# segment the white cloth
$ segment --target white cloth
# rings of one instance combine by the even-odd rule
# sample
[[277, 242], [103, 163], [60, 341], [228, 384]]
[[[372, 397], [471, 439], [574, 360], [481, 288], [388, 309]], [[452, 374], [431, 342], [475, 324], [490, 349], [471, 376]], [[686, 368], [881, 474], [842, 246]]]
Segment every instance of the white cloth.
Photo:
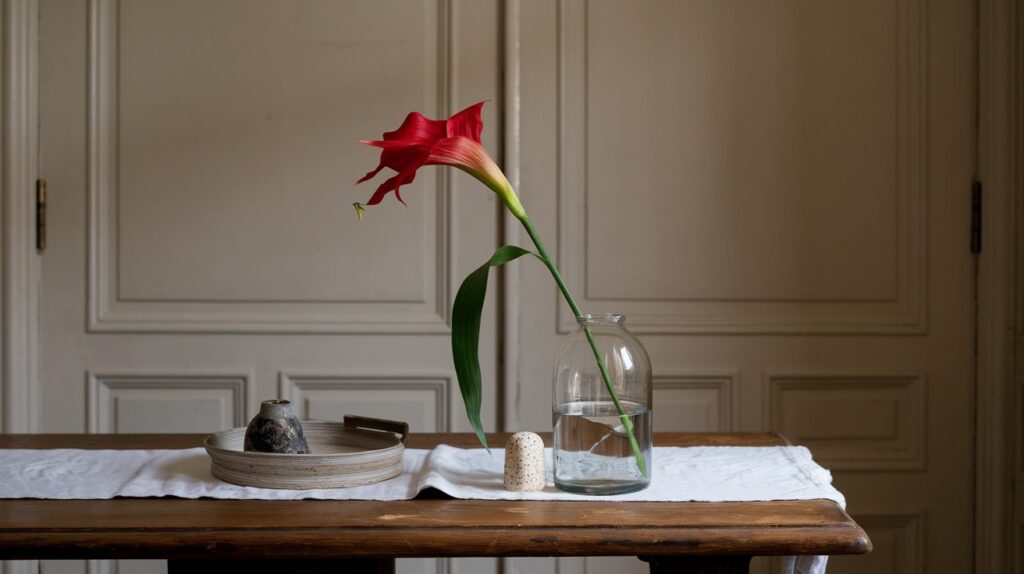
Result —
[[392, 479], [371, 485], [333, 489], [285, 490], [244, 487], [224, 482], [210, 475], [210, 459], [202, 448], [179, 450], [89, 450], [67, 449], [37, 450], [0, 449], [0, 498], [89, 499], [172, 496], [181, 498], [258, 499], [406, 500], [427, 488], [433, 487], [455, 498], [503, 500], [688, 501], [704, 502], [830, 499], [845, 507], [844, 496], [831, 485], [831, 474], [812, 460], [810, 452], [804, 447], [655, 447], [653, 455], [653, 480], [647, 489], [629, 494], [610, 496], [583, 496], [554, 489], [548, 467], [548, 486], [541, 492], [511, 492], [503, 489], [504, 449], [462, 449], [442, 445], [432, 450], [406, 449], [403, 474]]
[[[715, 502], [828, 499], [845, 508], [845, 497], [831, 485], [831, 474], [812, 460], [811, 454], [805, 447], [655, 447], [653, 454], [652, 482], [647, 489], [629, 494], [610, 496], [583, 496], [555, 490], [550, 477], [550, 448], [548, 454], [548, 486], [540, 492], [513, 492], [503, 489], [504, 449], [462, 449], [441, 445], [432, 450], [406, 449], [402, 475], [377, 484], [337, 489], [285, 490], [244, 487], [224, 482], [210, 475], [210, 459], [203, 448], [179, 450], [93, 450], [63, 449], [41, 450], [0, 449], [0, 498], [87, 499], [172, 496], [181, 498], [254, 499], [407, 500], [426, 488], [435, 488], [455, 498], [499, 500], [553, 500]], [[799, 557], [785, 561], [788, 573], [824, 574], [827, 557]]]

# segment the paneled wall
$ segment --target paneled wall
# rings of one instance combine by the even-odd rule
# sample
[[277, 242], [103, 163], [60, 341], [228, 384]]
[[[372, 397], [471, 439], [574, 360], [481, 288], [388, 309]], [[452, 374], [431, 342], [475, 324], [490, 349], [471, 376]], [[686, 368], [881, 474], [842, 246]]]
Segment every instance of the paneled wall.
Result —
[[[159, 430], [224, 428], [248, 419], [264, 397], [294, 398], [304, 415], [336, 418], [346, 409], [408, 418], [417, 431], [466, 428], [454, 388], [447, 333], [455, 283], [494, 248], [496, 203], [464, 175], [428, 167], [404, 191], [408, 208], [390, 199], [357, 222], [350, 203], [368, 198], [377, 182], [354, 188], [353, 181], [376, 164], [378, 152], [357, 142], [398, 126], [408, 109], [444, 117], [469, 102], [487, 98], [485, 143], [494, 149], [500, 141], [497, 4], [440, 0], [396, 3], [184, 2], [98, 0], [87, 3], [41, 2], [46, 40], [41, 46], [42, 138], [50, 191], [50, 245], [41, 260], [42, 428], [51, 431], [125, 432], [139, 422]], [[488, 382], [494, 384], [494, 329], [485, 332], [481, 348]], [[493, 426], [496, 396], [488, 393], [485, 419]], [[486, 318], [494, 325], [493, 299]], [[179, 413], [172, 421], [158, 411]]]
[[[458, 282], [497, 247], [497, 205], [493, 195], [464, 174], [429, 166], [402, 190], [407, 208], [392, 197], [357, 220], [351, 203], [366, 200], [388, 175], [354, 188], [354, 181], [378, 164], [379, 150], [358, 143], [396, 128], [410, 110], [443, 118], [476, 101], [486, 100], [484, 143], [498, 155], [503, 135], [499, 3], [429, 0], [326, 2], [262, 0], [99, 0], [72, 2], [41, 0], [39, 67], [43, 172], [49, 183], [49, 246], [40, 259], [40, 429], [47, 432], [208, 432], [245, 425], [265, 398], [290, 398], [302, 417], [339, 420], [346, 413], [404, 420], [414, 432], [469, 430], [450, 359], [450, 310]], [[489, 430], [498, 424], [496, 297], [486, 306], [481, 352], [486, 391], [483, 419]], [[401, 560], [402, 573], [489, 572], [496, 568], [495, 560]], [[44, 563], [44, 571], [161, 572], [162, 562]]]
[[[585, 307], [614, 308], [627, 315], [634, 332], [674, 334], [921, 333], [924, 329], [926, 239], [921, 233], [924, 216], [924, 66], [927, 56], [921, 29], [925, 13], [921, 1], [864, 2], [851, 6], [800, 2], [724, 8], [713, 3], [648, 2], [642, 7], [611, 1], [568, 0], [561, 3], [559, 62], [560, 163], [559, 199], [560, 261]], [[560, 331], [572, 327], [567, 314], [561, 313]], [[669, 62], [653, 54], [674, 54]], [[621, 265], [628, 253], [628, 273]]]
[[[966, 212], [972, 165], [972, 38], [970, 6], [942, 0], [873, 0], [865, 2], [746, 2], [570, 0], [551, 2], [523, 0], [521, 10], [519, 163], [524, 204], [543, 236], [556, 243], [560, 269], [585, 312], [620, 312], [651, 353], [655, 378], [655, 430], [773, 430], [811, 448], [849, 498], [849, 509], [877, 543], [875, 555], [834, 561], [837, 572], [967, 572], [972, 557], [961, 527], [971, 519], [971, 260], [966, 241]], [[542, 267], [520, 264], [517, 332], [518, 380], [510, 421], [523, 428], [547, 428], [552, 355], [574, 322]], [[561, 560], [544, 572], [644, 572], [637, 560]], [[515, 565], [521, 573], [546, 568], [531, 560]], [[754, 571], [771, 571], [777, 562], [757, 560]], [[950, 492], [964, 493], [965, 499], [951, 502]]]
[[[966, 572], [972, 556], [962, 528], [971, 521], [971, 269], [965, 199], [973, 161], [973, 6], [951, 0], [906, 0], [750, 2], [570, 0], [343, 2], [96, 0], [88, 3], [41, 0], [40, 145], [50, 189], [50, 246], [40, 262], [40, 430], [54, 432], [210, 431], [242, 424], [265, 397], [290, 397], [304, 417], [335, 418], [347, 412], [406, 419], [418, 431], [467, 430], [450, 361], [448, 314], [457, 284], [503, 240], [528, 244], [514, 222], [502, 221], [495, 197], [460, 172], [429, 168], [404, 190], [408, 209], [389, 199], [356, 222], [349, 204], [369, 197], [373, 185], [349, 186], [376, 163], [376, 153], [355, 143], [396, 126], [410, 109], [438, 118], [486, 98], [484, 143], [505, 165], [584, 310], [620, 312], [649, 349], [654, 363], [656, 430], [776, 430], [809, 447], [830, 469], [877, 546], [872, 557], [834, 560], [836, 572]], [[488, 428], [549, 429], [552, 357], [573, 321], [544, 268], [523, 259], [489, 301], [481, 347]], [[508, 572], [640, 572], [635, 559], [509, 560]], [[404, 572], [490, 571], [493, 561], [418, 561], [403, 563]], [[93, 567], [139, 571], [160, 566], [134, 562]]]

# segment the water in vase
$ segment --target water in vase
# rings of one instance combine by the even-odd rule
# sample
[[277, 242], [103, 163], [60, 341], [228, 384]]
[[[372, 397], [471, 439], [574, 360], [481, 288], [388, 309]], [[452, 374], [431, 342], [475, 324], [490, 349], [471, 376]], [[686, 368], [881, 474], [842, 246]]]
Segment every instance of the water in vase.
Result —
[[649, 484], [651, 470], [651, 445], [649, 441], [652, 418], [650, 408], [635, 402], [623, 401], [622, 406], [635, 430], [648, 472], [646, 477], [641, 473], [623, 423], [612, 401], [563, 402], [554, 409], [554, 480], [559, 489], [584, 494], [617, 494], [641, 490]]

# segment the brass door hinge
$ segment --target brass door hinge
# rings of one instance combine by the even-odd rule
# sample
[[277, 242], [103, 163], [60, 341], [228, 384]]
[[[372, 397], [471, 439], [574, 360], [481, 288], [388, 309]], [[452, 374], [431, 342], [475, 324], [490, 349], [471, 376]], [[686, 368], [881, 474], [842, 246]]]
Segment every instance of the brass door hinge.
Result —
[[45, 251], [46, 247], [46, 180], [39, 178], [36, 183], [36, 245], [39, 252]]

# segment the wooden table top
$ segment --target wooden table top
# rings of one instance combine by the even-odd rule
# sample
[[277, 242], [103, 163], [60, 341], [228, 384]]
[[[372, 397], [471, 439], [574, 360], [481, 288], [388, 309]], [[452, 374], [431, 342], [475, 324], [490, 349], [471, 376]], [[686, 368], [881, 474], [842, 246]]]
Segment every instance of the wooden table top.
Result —
[[[338, 557], [680, 555], [707, 556], [742, 555], [857, 554], [869, 552], [872, 544], [862, 529], [834, 502], [825, 500], [727, 503], [606, 502], [570, 501], [492, 501], [454, 500], [437, 493], [409, 501], [339, 501], [189, 500], [165, 498], [95, 500], [0, 499], [0, 559], [75, 558], [334, 558]], [[0, 435], [0, 448], [158, 449], [200, 447], [206, 435]], [[659, 446], [788, 444], [780, 435], [763, 433], [657, 433], [654, 442]], [[477, 446], [472, 434], [412, 434], [407, 442], [410, 448], [429, 448], [440, 443], [466, 447]], [[491, 445], [502, 446], [507, 435], [490, 435]]]

